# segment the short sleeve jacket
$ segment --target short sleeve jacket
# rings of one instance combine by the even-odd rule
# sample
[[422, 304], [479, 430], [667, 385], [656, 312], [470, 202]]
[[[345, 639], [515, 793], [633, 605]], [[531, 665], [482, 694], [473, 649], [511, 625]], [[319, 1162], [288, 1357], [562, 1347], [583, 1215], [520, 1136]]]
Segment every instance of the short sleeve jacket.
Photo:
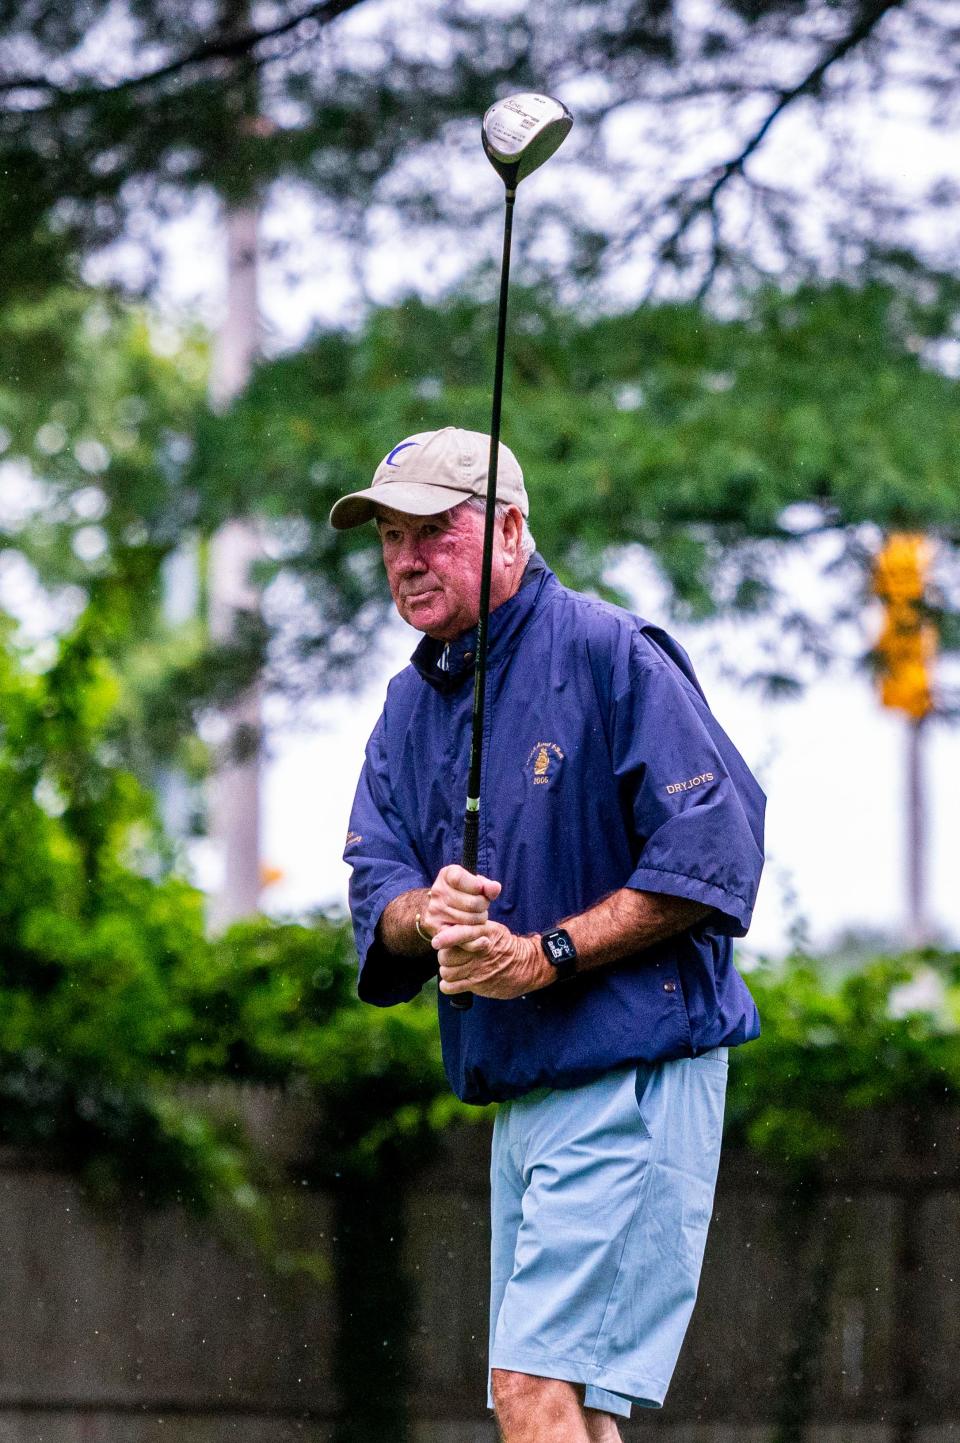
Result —
[[[573, 1087], [627, 1063], [693, 1055], [717, 1046], [742, 1044], [760, 1032], [756, 1008], [733, 963], [731, 939], [748, 929], [762, 865], [763, 793], [711, 713], [685, 653], [667, 634], [625, 611], [569, 590], [535, 556], [519, 592], [490, 616], [478, 871], [503, 883], [490, 915], [520, 934], [541, 933], [623, 887], [688, 898], [712, 909], [697, 927], [615, 963], [511, 1001], [476, 998], [470, 1012], [458, 1012], [439, 996], [441, 1037], [446, 1073], [457, 1096], [474, 1104], [519, 1096], [536, 1087]], [[442, 866], [459, 859], [470, 740], [474, 632], [446, 645], [424, 638], [409, 666], [390, 682], [385, 708], [369, 741], [344, 854], [352, 869], [350, 900], [360, 966], [359, 996], [377, 1006], [413, 998], [436, 968], [431, 961], [388, 953], [377, 928], [386, 904], [406, 891], [430, 886]]]

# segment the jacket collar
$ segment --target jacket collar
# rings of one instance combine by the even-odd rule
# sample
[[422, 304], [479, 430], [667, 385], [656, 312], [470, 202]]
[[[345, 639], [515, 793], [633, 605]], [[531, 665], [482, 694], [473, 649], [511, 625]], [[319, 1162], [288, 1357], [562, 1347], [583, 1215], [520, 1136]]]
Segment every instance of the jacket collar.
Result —
[[[514, 595], [490, 614], [488, 625], [488, 667], [494, 666], [510, 652], [535, 611], [542, 592], [554, 575], [541, 556], [535, 552], [526, 565], [520, 586]], [[476, 640], [476, 627], [472, 627], [450, 642], [444, 642], [425, 636], [412, 655], [411, 662], [422, 678], [439, 691], [448, 692], [459, 688], [465, 679], [473, 674]]]

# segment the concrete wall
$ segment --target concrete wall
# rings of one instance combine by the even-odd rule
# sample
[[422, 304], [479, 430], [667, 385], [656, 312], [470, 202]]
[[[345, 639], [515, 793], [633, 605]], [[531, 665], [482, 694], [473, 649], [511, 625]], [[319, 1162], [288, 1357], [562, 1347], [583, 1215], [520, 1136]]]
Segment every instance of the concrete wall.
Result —
[[[631, 1439], [653, 1429], [671, 1443], [897, 1443], [960, 1439], [960, 1116], [934, 1113], [866, 1119], [854, 1152], [838, 1161], [821, 1196], [786, 1191], [745, 1152], [725, 1155], [697, 1313], [663, 1414], [645, 1414], [628, 1430]], [[73, 1178], [49, 1164], [10, 1152], [0, 1154], [0, 1443], [226, 1443], [332, 1443], [339, 1408], [335, 1388], [337, 1211], [332, 1199], [298, 1187], [280, 1204], [286, 1244], [315, 1248], [330, 1261], [329, 1278], [316, 1282], [277, 1277], [255, 1257], [218, 1241], [214, 1232], [176, 1210], [154, 1213], [127, 1199], [106, 1211], [93, 1207]], [[486, 1130], [463, 1129], [402, 1199], [385, 1200], [405, 1213], [401, 1267], [414, 1286], [410, 1360], [413, 1443], [493, 1443], [495, 1434], [484, 1409], [487, 1268]], [[310, 1120], [266, 1094], [246, 1098], [247, 1111], [291, 1167]], [[377, 1338], [370, 1337], [370, 1366], [375, 1367]]]

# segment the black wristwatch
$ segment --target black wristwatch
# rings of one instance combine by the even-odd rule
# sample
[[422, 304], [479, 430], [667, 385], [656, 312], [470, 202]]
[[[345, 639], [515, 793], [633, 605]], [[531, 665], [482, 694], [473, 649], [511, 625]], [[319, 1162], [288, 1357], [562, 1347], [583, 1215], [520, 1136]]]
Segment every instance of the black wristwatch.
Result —
[[555, 970], [557, 981], [564, 981], [576, 975], [578, 955], [574, 942], [567, 931], [561, 928], [540, 935], [541, 946], [548, 961]]

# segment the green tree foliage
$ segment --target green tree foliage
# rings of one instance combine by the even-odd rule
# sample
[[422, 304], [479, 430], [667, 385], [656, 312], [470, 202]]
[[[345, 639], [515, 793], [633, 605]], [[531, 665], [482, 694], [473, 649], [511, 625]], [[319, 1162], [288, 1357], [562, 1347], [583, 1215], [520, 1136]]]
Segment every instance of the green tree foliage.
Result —
[[18, 534], [18, 544], [41, 566], [46, 583], [87, 582], [101, 574], [122, 576], [128, 566], [137, 573], [137, 586], [150, 585], [151, 568], [201, 516], [205, 501], [187, 481], [186, 468], [205, 395], [207, 364], [206, 339], [198, 332], [178, 331], [141, 311], [122, 307], [105, 294], [66, 288], [49, 292], [39, 303], [10, 305], [0, 311], [0, 421], [6, 458], [26, 467], [43, 488], [26, 514], [32, 523]]
[[[764, 677], [784, 687], [810, 675], [808, 663], [834, 656], [838, 624], [859, 618], [866, 601], [871, 558], [886, 528], [918, 528], [940, 539], [944, 643], [953, 646], [958, 600], [955, 551], [958, 498], [955, 463], [960, 437], [957, 385], [937, 364], [954, 339], [954, 287], [875, 283], [857, 290], [835, 284], [752, 294], [734, 318], [722, 319], [695, 303], [672, 303], [587, 319], [549, 305], [537, 292], [516, 294], [502, 434], [521, 459], [529, 483], [532, 528], [546, 557], [574, 584], [603, 588], [605, 569], [618, 548], [638, 546], [657, 562], [674, 612], [689, 620], [719, 615], [766, 617], [776, 625]], [[198, 477], [275, 518], [282, 567], [300, 576], [304, 591], [273, 617], [281, 635], [299, 637], [317, 681], [352, 668], [389, 609], [372, 528], [337, 536], [326, 522], [336, 496], [367, 484], [378, 459], [404, 434], [452, 423], [487, 428], [491, 315], [485, 305], [463, 299], [432, 308], [415, 300], [372, 314], [359, 335], [323, 334], [312, 346], [259, 368], [246, 394], [224, 418], [205, 417], [194, 456]], [[784, 579], [794, 555], [833, 577], [809, 601]], [[316, 618], [316, 629], [301, 630], [302, 618]]]
[[[199, 716], [245, 683], [266, 653], [270, 684], [304, 694], [354, 677], [390, 610], [373, 530], [334, 534], [326, 519], [336, 496], [366, 484], [383, 453], [404, 434], [453, 422], [483, 430], [488, 423], [492, 314], [482, 301], [464, 298], [430, 307], [418, 299], [372, 313], [359, 333], [324, 332], [303, 350], [259, 366], [245, 394], [223, 416], [212, 415], [204, 401], [204, 344], [97, 297], [61, 294], [42, 306], [0, 312], [0, 351], [20, 383], [0, 388], [0, 415], [10, 463], [31, 468], [34, 499], [7, 533], [49, 588], [78, 587], [83, 598], [99, 590], [105, 638], [123, 680], [123, 756], [147, 780], [158, 757], [175, 756], [191, 775], [203, 771], [205, 749], [191, 738]], [[519, 454], [529, 481], [534, 531], [547, 558], [574, 584], [602, 589], [611, 558], [637, 546], [659, 569], [669, 607], [682, 619], [747, 615], [767, 625], [769, 652], [756, 675], [781, 688], [797, 685], [837, 653], [837, 626], [861, 618], [867, 597], [870, 565], [883, 531], [921, 529], [938, 540], [939, 624], [945, 649], [956, 645], [960, 593], [956, 567], [958, 387], [939, 364], [955, 343], [954, 286], [916, 281], [756, 291], [730, 319], [687, 301], [586, 318], [552, 304], [540, 290], [515, 293], [503, 435]], [[260, 517], [270, 554], [264, 621], [213, 653], [200, 616], [194, 625], [171, 627], [162, 618], [162, 567], [185, 536], [203, 539], [231, 514]], [[816, 593], [807, 601], [786, 568], [803, 558]]]
[[199, 331], [176, 327], [145, 311], [122, 306], [103, 293], [60, 288], [38, 303], [14, 303], [0, 310], [0, 538], [32, 568], [50, 601], [50, 626], [56, 629], [88, 604], [96, 609], [99, 644], [115, 668], [119, 692], [114, 743], [142, 782], [155, 783], [157, 761], [175, 761], [188, 777], [200, 777], [206, 766], [206, 749], [196, 739], [196, 724], [206, 708], [242, 689], [260, 663], [264, 640], [261, 628], [250, 626], [229, 645], [214, 646], [207, 631], [202, 587], [196, 616], [185, 623], [171, 624], [164, 617], [164, 564], [186, 537], [200, 546], [221, 521], [235, 512], [236, 498], [197, 478], [189, 460], [206, 411], [207, 341]]
[[744, 1142], [789, 1176], [808, 1172], [830, 1157], [854, 1134], [860, 1113], [914, 1107], [931, 1108], [960, 1101], [960, 956], [931, 953], [902, 957], [880, 957], [839, 979], [830, 979], [828, 969], [805, 957], [750, 973], [748, 980], [761, 1014], [763, 1029], [760, 1039], [736, 1054], [727, 1123], [730, 1136]]
[[158, 1202], [175, 1196], [196, 1206], [251, 1205], [257, 1165], [183, 1100], [182, 1086], [220, 1079], [308, 1085], [323, 1096], [326, 1118], [317, 1166], [349, 1166], [359, 1174], [397, 1138], [411, 1146], [441, 1120], [447, 1105], [429, 1003], [387, 1014], [362, 1007], [355, 995], [351, 941], [342, 922], [320, 920], [312, 927], [256, 922], [240, 926], [213, 942], [205, 937], [202, 895], [174, 871], [147, 793], [117, 761], [120, 687], [102, 614], [95, 602], [62, 640], [52, 666], [40, 672], [23, 663], [5, 628], [0, 658], [0, 836], [8, 863], [0, 880], [0, 1134], [7, 1143], [48, 1147], [103, 1187], [125, 1182]]
[[[149, 280], [157, 218], [178, 214], [210, 190], [231, 200], [291, 182], [314, 200], [321, 239], [343, 236], [362, 249], [391, 217], [412, 231], [433, 230], [433, 247], [471, 254], [470, 233], [499, 200], [497, 186], [473, 187], [477, 120], [497, 92], [548, 88], [568, 98], [579, 116], [576, 137], [556, 164], [564, 183], [541, 192], [536, 225], [562, 238], [561, 267], [581, 279], [602, 265], [622, 276], [625, 263], [639, 264], [647, 282], [706, 287], [744, 265], [769, 273], [854, 273], [896, 247], [933, 264], [955, 265], [956, 181], [927, 139], [956, 120], [959, 41], [948, 0], [721, 0], [696, 8], [665, 0], [546, 0], [482, 7], [469, 0], [434, 0], [418, 7], [376, 0], [278, 0], [246, 7], [202, 0], [71, 0], [56, 6], [29, 0], [0, 9], [0, 274], [7, 289], [36, 295], [87, 256], [122, 238], [142, 254], [134, 279]], [[882, 168], [867, 144], [893, 111], [909, 118], [907, 154], [924, 162]], [[913, 221], [924, 208], [939, 222], [920, 231]], [[583, 204], [591, 180], [594, 205]]]

